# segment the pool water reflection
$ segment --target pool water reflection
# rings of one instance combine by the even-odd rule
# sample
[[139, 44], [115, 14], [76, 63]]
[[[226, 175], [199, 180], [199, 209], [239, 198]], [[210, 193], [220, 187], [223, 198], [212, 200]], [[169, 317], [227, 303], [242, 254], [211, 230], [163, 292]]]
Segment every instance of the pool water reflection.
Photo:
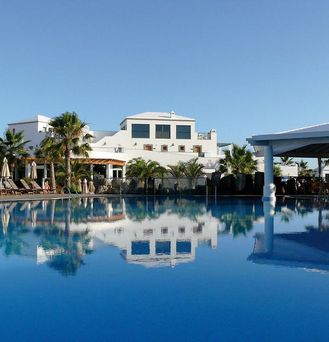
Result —
[[203, 198], [128, 197], [124, 198], [96, 198], [0, 203], [1, 225], [0, 233], [1, 309], [0, 325], [4, 340], [72, 340], [73, 333], [76, 340], [104, 339], [127, 340], [261, 340], [266, 332], [266, 340], [289, 340], [326, 339], [326, 329], [329, 312], [323, 298], [329, 294], [329, 204], [325, 201], [288, 199], [278, 200], [274, 207], [255, 198], [214, 200]]

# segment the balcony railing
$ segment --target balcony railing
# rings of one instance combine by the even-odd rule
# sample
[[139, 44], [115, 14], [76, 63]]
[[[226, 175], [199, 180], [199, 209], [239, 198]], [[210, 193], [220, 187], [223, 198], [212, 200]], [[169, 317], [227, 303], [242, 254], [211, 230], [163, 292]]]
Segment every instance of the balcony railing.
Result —
[[211, 140], [211, 136], [210, 133], [198, 133], [198, 140]]

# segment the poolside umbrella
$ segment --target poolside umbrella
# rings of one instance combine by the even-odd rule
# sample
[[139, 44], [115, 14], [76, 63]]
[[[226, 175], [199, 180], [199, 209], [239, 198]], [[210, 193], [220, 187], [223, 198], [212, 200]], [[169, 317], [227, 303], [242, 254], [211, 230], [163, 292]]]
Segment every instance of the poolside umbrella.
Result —
[[10, 217], [10, 213], [8, 209], [6, 208], [5, 208], [2, 214], [2, 222], [3, 234], [6, 234], [9, 223]]
[[4, 178], [9, 178], [10, 176], [10, 172], [8, 164], [8, 161], [6, 157], [4, 157], [1, 171], [1, 177]]
[[89, 181], [89, 192], [91, 193], [95, 193], [95, 187], [93, 181]]
[[82, 182], [80, 178], [78, 181], [78, 185], [77, 190], [80, 194], [82, 191]]
[[87, 179], [85, 179], [83, 180], [82, 193], [84, 194], [88, 194], [89, 190], [88, 189], [88, 184]]
[[31, 164], [31, 178], [33, 179], [37, 179], [37, 166], [34, 160]]

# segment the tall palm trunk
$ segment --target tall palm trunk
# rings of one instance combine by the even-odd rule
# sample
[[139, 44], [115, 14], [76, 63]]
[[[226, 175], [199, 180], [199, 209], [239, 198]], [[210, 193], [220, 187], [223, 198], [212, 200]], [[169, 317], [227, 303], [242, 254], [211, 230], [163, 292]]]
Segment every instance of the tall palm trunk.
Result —
[[51, 161], [50, 165], [50, 169], [51, 183], [51, 189], [55, 194], [56, 192], [56, 184], [55, 171], [54, 162]]
[[65, 152], [65, 165], [66, 175], [65, 179], [66, 183], [65, 185], [69, 188], [71, 188], [71, 153], [70, 148], [67, 148]]

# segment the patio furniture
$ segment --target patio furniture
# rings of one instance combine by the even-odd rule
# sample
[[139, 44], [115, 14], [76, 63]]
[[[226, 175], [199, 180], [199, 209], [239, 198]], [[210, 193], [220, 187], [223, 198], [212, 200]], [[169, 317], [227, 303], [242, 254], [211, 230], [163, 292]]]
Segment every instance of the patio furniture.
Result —
[[23, 179], [20, 179], [20, 181], [26, 191], [26, 192], [31, 193], [36, 193], [39, 192], [35, 190], [29, 186], [27, 182]]
[[8, 179], [4, 179], [3, 182], [5, 189], [9, 192], [7, 193], [16, 194], [22, 194], [22, 193], [17, 187], [16, 185], [16, 189], [17, 188], [16, 190], [9, 181], [9, 177]]
[[14, 192], [21, 193], [19, 194], [24, 193], [25, 193], [28, 191], [24, 188], [18, 188], [18, 186], [16, 184], [12, 179], [8, 178], [7, 181], [10, 185]]
[[32, 180], [31, 183], [31, 188], [35, 191], [39, 193], [44, 193], [44, 189], [34, 180]]

